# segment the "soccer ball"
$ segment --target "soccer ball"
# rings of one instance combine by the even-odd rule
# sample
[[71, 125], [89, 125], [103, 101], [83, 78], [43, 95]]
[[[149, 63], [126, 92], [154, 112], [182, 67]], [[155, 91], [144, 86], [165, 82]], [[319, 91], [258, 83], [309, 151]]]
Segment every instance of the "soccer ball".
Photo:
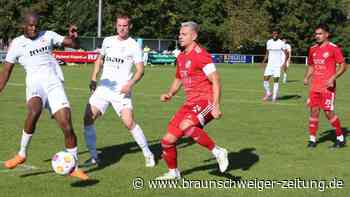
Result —
[[53, 169], [57, 174], [62, 175], [66, 175], [72, 172], [74, 169], [76, 165], [76, 160], [72, 154], [68, 152], [64, 151], [62, 151], [57, 153], [52, 157], [52, 159], [51, 164]]

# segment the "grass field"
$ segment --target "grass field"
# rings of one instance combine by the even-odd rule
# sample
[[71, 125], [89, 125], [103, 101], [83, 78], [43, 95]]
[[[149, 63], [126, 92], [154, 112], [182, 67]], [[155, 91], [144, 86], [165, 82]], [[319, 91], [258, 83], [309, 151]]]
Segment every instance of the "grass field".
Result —
[[[217, 166], [210, 153], [188, 139], [184, 139], [179, 142], [178, 159], [184, 178], [192, 180], [224, 180], [228, 179], [239, 180], [286, 180], [305, 179], [330, 180], [335, 177], [344, 181], [344, 189], [326, 189], [322, 193], [319, 188], [307, 189], [283, 189], [278, 187], [261, 191], [257, 189], [170, 189], [149, 189], [147, 183], [167, 170], [162, 159], [154, 169], [144, 168], [144, 158], [130, 135], [111, 108], [96, 124], [98, 149], [102, 151], [103, 163], [101, 168], [86, 168], [92, 180], [88, 182], [80, 182], [72, 178], [55, 175], [50, 168], [50, 159], [53, 154], [63, 149], [63, 136], [54, 121], [50, 119], [47, 112], [43, 113], [32, 141], [26, 165], [10, 171], [0, 167], [0, 197], [36, 196], [147, 196], [270, 196], [299, 196], [347, 196], [350, 191], [350, 155], [350, 148], [335, 150], [329, 149], [333, 139], [333, 130], [322, 115], [319, 132], [320, 142], [315, 150], [306, 149], [308, 112], [305, 106], [307, 90], [302, 84], [304, 65], [292, 65], [289, 74], [290, 83], [281, 86], [280, 99], [277, 104], [260, 102], [262, 94], [262, 70], [256, 65], [240, 65], [218, 65], [223, 85], [222, 109], [224, 116], [220, 119], [209, 124], [206, 129], [218, 144], [229, 150], [230, 167], [226, 174], [218, 173]], [[159, 140], [165, 134], [167, 123], [172, 115], [183, 101], [182, 93], [169, 104], [159, 103], [159, 95], [167, 90], [174, 75], [174, 67], [159, 67], [147, 68], [143, 79], [134, 89], [133, 99], [136, 119], [144, 131], [151, 145], [151, 149], [159, 156], [160, 152]], [[23, 69], [17, 66], [7, 87], [0, 95], [0, 163], [15, 154], [18, 149], [21, 132], [26, 111], [25, 100], [24, 74]], [[82, 129], [82, 120], [84, 108], [89, 96], [88, 89], [91, 66], [64, 67], [66, 91], [72, 106], [74, 127], [78, 136], [80, 164], [89, 157], [84, 144]], [[338, 81], [337, 104], [337, 112], [341, 119], [344, 129], [350, 125], [350, 106], [349, 102], [350, 93], [347, 89], [350, 85], [350, 75], [346, 74]], [[137, 176], [145, 179], [145, 188], [140, 190], [133, 189], [132, 182]]]

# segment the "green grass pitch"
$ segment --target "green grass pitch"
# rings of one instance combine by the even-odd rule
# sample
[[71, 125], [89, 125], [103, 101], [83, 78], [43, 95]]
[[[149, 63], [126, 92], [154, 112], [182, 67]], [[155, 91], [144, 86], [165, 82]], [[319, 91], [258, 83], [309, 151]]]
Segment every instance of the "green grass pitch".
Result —
[[[26, 112], [25, 99], [25, 75], [23, 69], [17, 66], [7, 87], [0, 95], [0, 196], [6, 197], [33, 196], [82, 196], [86, 197], [95, 196], [218, 196], [291, 196], [305, 197], [314, 196], [347, 196], [350, 191], [348, 184], [350, 184], [350, 147], [334, 151], [328, 148], [333, 142], [333, 130], [321, 113], [319, 136], [320, 142], [315, 150], [306, 149], [308, 111], [305, 105], [308, 90], [302, 84], [305, 65], [292, 65], [289, 72], [289, 81], [288, 85], [280, 84], [280, 99], [276, 104], [260, 101], [263, 92], [262, 83], [263, 70], [256, 65], [241, 64], [229, 65], [221, 64], [217, 66], [221, 75], [222, 87], [222, 105], [223, 117], [210, 123], [205, 129], [220, 146], [227, 148], [229, 152], [230, 166], [226, 174], [218, 173], [216, 162], [210, 153], [188, 139], [179, 140], [178, 163], [184, 177], [191, 180], [224, 180], [228, 179], [243, 180], [293, 180], [297, 178], [304, 179], [330, 180], [335, 177], [344, 181], [344, 189], [326, 189], [323, 193], [317, 189], [285, 189], [278, 187], [261, 191], [257, 189], [212, 189], [149, 189], [146, 183], [166, 171], [165, 161], [160, 160], [155, 168], [144, 168], [144, 157], [111, 107], [102, 118], [97, 121], [97, 147], [102, 151], [104, 164], [101, 168], [86, 168], [92, 180], [88, 182], [80, 182], [72, 178], [54, 174], [51, 169], [50, 159], [53, 154], [64, 149], [62, 133], [46, 111], [42, 114], [30, 147], [28, 160], [25, 165], [10, 171], [2, 167], [2, 162], [14, 155], [18, 149], [23, 124]], [[159, 156], [160, 152], [159, 141], [166, 131], [168, 121], [183, 101], [183, 92], [167, 104], [159, 102], [159, 95], [167, 90], [174, 76], [174, 66], [157, 66], [152, 68], [146, 67], [144, 79], [133, 89], [133, 99], [135, 119], [143, 129], [153, 151]], [[82, 65], [70, 67], [64, 67], [66, 92], [72, 106], [74, 127], [78, 137], [80, 164], [89, 157], [85, 147], [82, 129], [83, 112], [89, 97], [88, 87], [91, 65]], [[346, 73], [338, 82], [336, 109], [345, 129], [350, 126], [350, 106], [349, 101], [350, 93], [347, 88], [350, 84], [350, 74]], [[138, 176], [145, 180], [145, 188], [140, 190], [133, 189], [132, 180]]]

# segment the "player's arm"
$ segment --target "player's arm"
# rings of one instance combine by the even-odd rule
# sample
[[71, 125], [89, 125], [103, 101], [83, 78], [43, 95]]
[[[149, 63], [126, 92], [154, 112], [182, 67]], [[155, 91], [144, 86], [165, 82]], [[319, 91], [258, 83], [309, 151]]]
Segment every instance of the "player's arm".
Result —
[[1, 72], [0, 73], [0, 92], [2, 92], [2, 91], [5, 87], [9, 79], [13, 69], [14, 65], [13, 63], [5, 62], [4, 66]]
[[222, 114], [220, 108], [221, 89], [221, 84], [219, 75], [217, 71], [214, 71], [207, 76], [209, 80], [210, 80], [212, 84], [213, 98], [213, 102], [214, 108], [212, 112], [213, 117], [217, 119], [218, 117], [219, 119]]
[[284, 49], [282, 50], [285, 55], [285, 57], [284, 61], [282, 65], [282, 69], [285, 70], [286, 70], [287, 64], [289, 60], [290, 56], [290, 55], [287, 49]]
[[63, 46], [72, 48], [77, 49], [79, 48], [79, 43], [77, 41], [78, 36], [77, 27], [73, 25], [71, 27], [70, 25], [68, 32], [68, 36], [64, 37], [63, 44]]
[[91, 75], [91, 79], [89, 87], [91, 92], [94, 92], [96, 90], [97, 84], [97, 77], [100, 71], [103, 64], [103, 57], [102, 55], [98, 55], [98, 56], [94, 64], [94, 67]]
[[127, 94], [131, 91], [132, 87], [140, 80], [141, 80], [144, 74], [144, 64], [141, 60], [141, 62], [135, 64], [136, 71], [135, 72], [132, 78], [122, 87], [121, 92]]
[[266, 53], [262, 62], [262, 64], [265, 68], [266, 65], [265, 65], [268, 59], [269, 53], [268, 49], [267, 51], [266, 49]]
[[161, 101], [164, 102], [171, 100], [171, 99], [175, 94], [176, 96], [176, 94], [181, 87], [182, 86], [182, 82], [181, 79], [177, 78], [175, 78], [172, 83], [167, 93], [161, 95], [160, 98]]
[[327, 87], [333, 87], [334, 85], [335, 80], [341, 76], [346, 72], [347, 68], [348, 67], [346, 63], [342, 63], [338, 65], [340, 66], [339, 67], [334, 75], [329, 79], [327, 83]]
[[314, 71], [314, 67], [312, 65], [308, 65], [308, 67], [305, 73], [304, 78], [304, 85], [308, 85], [309, 83], [310, 77], [311, 79], [312, 74]]

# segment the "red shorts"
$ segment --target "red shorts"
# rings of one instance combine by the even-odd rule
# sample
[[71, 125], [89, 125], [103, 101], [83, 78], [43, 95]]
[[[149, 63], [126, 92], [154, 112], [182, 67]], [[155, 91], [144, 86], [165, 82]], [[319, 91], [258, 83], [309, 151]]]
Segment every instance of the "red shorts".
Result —
[[333, 111], [334, 109], [335, 98], [336, 94], [335, 91], [334, 91], [327, 90], [322, 92], [310, 91], [308, 100], [307, 101], [308, 106], [311, 107], [318, 107], [324, 110], [329, 111]]
[[210, 102], [206, 101], [200, 101], [195, 104], [188, 105], [186, 104], [181, 107], [174, 115], [169, 123], [168, 128], [168, 132], [174, 135], [178, 138], [182, 137], [184, 134], [184, 130], [183, 132], [180, 128], [180, 123], [184, 120], [191, 120], [194, 124], [194, 126], [203, 127], [213, 119], [211, 112], [213, 108], [213, 106]]

